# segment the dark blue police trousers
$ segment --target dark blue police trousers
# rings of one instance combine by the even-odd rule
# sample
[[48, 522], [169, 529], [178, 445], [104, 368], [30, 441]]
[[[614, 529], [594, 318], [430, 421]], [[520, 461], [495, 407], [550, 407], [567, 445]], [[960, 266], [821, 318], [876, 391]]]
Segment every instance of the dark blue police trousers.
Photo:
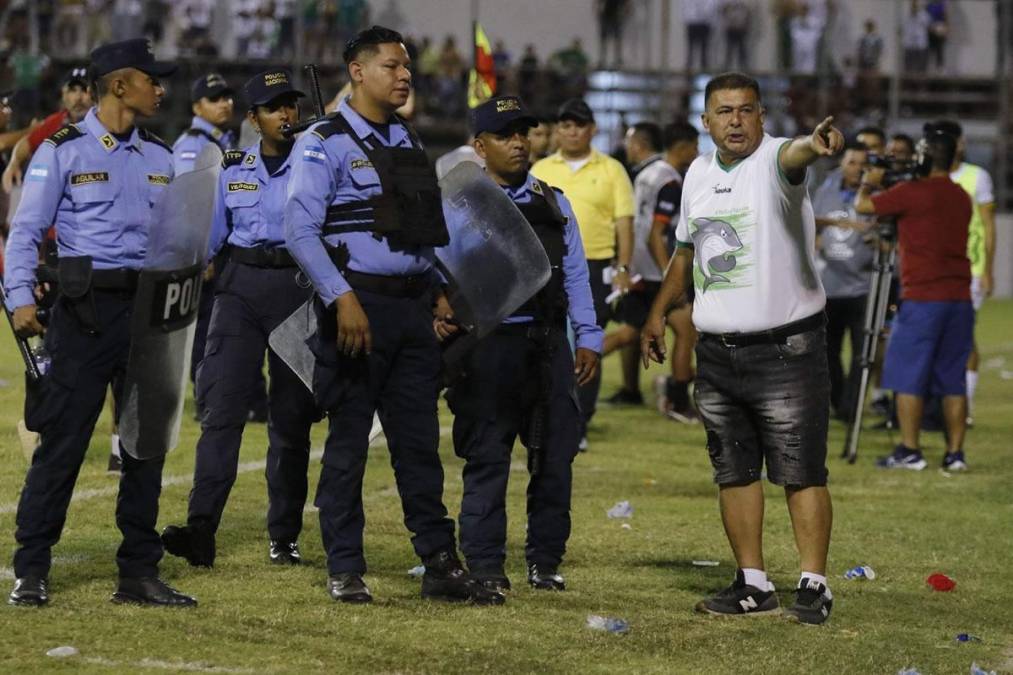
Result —
[[263, 268], [229, 261], [218, 280], [205, 354], [197, 373], [198, 409], [202, 410], [201, 436], [197, 444], [194, 482], [189, 501], [188, 524], [208, 523], [216, 531], [237, 474], [240, 447], [252, 396], [261, 372], [265, 353], [268, 349], [269, 391], [268, 447], [266, 473], [269, 502], [267, 518], [268, 533], [273, 541], [295, 542], [301, 532], [303, 511], [306, 499], [310, 427], [319, 418], [312, 394], [284, 362], [267, 347], [269, 333], [310, 297], [310, 291], [296, 283], [297, 268]]
[[[33, 427], [40, 429], [41, 441], [33, 456], [18, 507], [14, 567], [17, 578], [32, 575], [47, 576], [51, 566], [51, 548], [59, 541], [71, 496], [97, 420], [104, 405], [106, 388], [112, 383], [116, 400], [121, 400], [121, 389], [129, 352], [133, 293], [95, 290], [94, 305], [99, 332], [86, 331], [72, 311], [67, 298], [61, 296], [53, 311], [44, 341], [52, 359], [33, 413]], [[124, 538], [116, 554], [120, 577], [155, 576], [163, 552], [156, 526], [164, 458], [136, 460], [123, 451], [115, 520]]]
[[313, 348], [317, 358], [313, 389], [318, 401], [329, 413], [329, 429], [315, 502], [318, 508], [323, 542], [327, 556], [329, 574], [366, 572], [363, 545], [364, 516], [362, 490], [373, 413], [377, 411], [384, 429], [406, 524], [416, 553], [421, 558], [455, 546], [454, 525], [443, 503], [443, 469], [438, 452], [439, 432], [437, 409], [441, 356], [433, 325], [428, 292], [417, 298], [387, 296], [360, 290], [355, 293], [367, 316], [372, 337], [372, 354], [353, 358], [338, 354], [336, 343], [336, 316], [333, 309], [319, 312], [321, 328]]

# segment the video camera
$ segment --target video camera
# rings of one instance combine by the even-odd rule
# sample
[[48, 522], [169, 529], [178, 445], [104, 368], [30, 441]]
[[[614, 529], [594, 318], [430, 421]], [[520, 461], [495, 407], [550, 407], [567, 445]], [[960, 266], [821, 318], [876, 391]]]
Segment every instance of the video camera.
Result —
[[869, 153], [867, 160], [867, 166], [881, 168], [885, 170], [882, 181], [883, 188], [888, 188], [898, 183], [915, 180], [927, 176], [931, 167], [931, 159], [925, 151], [924, 141], [920, 141], [916, 150], [916, 155], [914, 159], [906, 161], [902, 161], [890, 156], [882, 156]]

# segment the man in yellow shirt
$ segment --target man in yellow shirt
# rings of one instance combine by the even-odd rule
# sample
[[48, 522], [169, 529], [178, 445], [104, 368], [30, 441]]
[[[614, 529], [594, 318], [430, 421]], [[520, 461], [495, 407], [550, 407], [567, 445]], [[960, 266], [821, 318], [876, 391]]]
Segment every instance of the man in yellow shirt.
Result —
[[[562, 190], [570, 202], [576, 215], [588, 265], [598, 325], [604, 328], [611, 317], [611, 308], [607, 299], [614, 289], [624, 294], [630, 287], [629, 267], [633, 251], [633, 223], [634, 205], [632, 184], [622, 163], [592, 148], [591, 143], [596, 131], [593, 113], [585, 101], [571, 98], [559, 110], [556, 131], [559, 148], [557, 152], [535, 163], [530, 171], [534, 176]], [[593, 415], [601, 381], [600, 371], [594, 379], [580, 388], [578, 393], [585, 425], [580, 449], [587, 450], [586, 427]]]

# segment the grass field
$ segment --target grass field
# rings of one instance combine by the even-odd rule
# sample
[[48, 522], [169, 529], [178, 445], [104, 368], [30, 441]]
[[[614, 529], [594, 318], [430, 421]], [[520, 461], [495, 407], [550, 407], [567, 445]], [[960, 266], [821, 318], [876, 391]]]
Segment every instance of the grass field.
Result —
[[[872, 460], [897, 441], [885, 432], [867, 432], [856, 466], [837, 460], [844, 429], [837, 423], [831, 433], [831, 484], [836, 518], [829, 567], [836, 603], [831, 621], [823, 627], [800, 627], [775, 618], [724, 620], [694, 615], [692, 608], [700, 596], [728, 584], [734, 568], [719, 521], [701, 428], [677, 426], [660, 418], [652, 409], [602, 409], [590, 434], [591, 449], [575, 463], [574, 528], [565, 568], [569, 590], [560, 594], [535, 593], [523, 585], [523, 454], [517, 455], [510, 492], [510, 573], [516, 588], [503, 608], [477, 608], [435, 604], [418, 599], [419, 582], [406, 574], [416, 563], [404, 528], [385, 446], [373, 448], [366, 481], [368, 581], [378, 601], [368, 607], [336, 605], [325, 593], [326, 573], [314, 508], [307, 508], [302, 548], [308, 565], [281, 569], [266, 564], [264, 458], [267, 438], [263, 425], [247, 429], [241, 473], [220, 530], [217, 568], [195, 571], [174, 557], [163, 561], [163, 578], [201, 600], [194, 612], [130, 608], [109, 604], [116, 573], [114, 555], [119, 539], [113, 520], [116, 479], [105, 473], [109, 422], [104, 415], [82, 471], [51, 575], [52, 603], [42, 611], [0, 606], [0, 672], [60, 671], [345, 672], [454, 673], [488, 672], [597, 673], [686, 672], [893, 673], [910, 666], [925, 674], [966, 673], [973, 660], [990, 669], [1013, 673], [1013, 499], [1010, 449], [1013, 427], [1013, 302], [988, 303], [978, 329], [984, 359], [975, 425], [966, 444], [971, 472], [949, 477], [937, 469], [943, 446], [939, 433], [923, 439], [931, 467], [920, 473], [877, 471]], [[6, 324], [0, 330], [0, 576], [3, 593], [10, 586], [15, 508], [26, 466], [14, 431], [22, 405], [21, 367]], [[766, 553], [769, 571], [785, 602], [798, 574], [785, 503], [778, 490], [768, 489]], [[167, 459], [160, 525], [184, 520], [198, 428], [188, 415], [179, 446]], [[448, 433], [451, 417], [441, 412], [448, 506], [455, 515], [460, 498], [460, 461], [453, 454]], [[591, 613], [626, 618], [631, 628], [625, 636], [591, 631], [584, 624]], [[958, 581], [953, 593], [934, 593], [924, 579], [939, 570]], [[604, 512], [624, 498], [636, 509], [627, 529]], [[855, 564], [870, 564], [879, 576], [873, 581], [845, 581], [840, 575]], [[47, 649], [72, 644], [81, 654], [64, 660], [46, 656]], [[607, 365], [604, 396], [615, 390], [618, 368], [614, 360]], [[953, 638], [964, 631], [982, 637], [981, 643], [957, 644]], [[721, 561], [718, 567], [695, 567], [698, 559]], [[323, 427], [314, 432], [314, 450], [321, 448]], [[312, 462], [311, 485], [315, 485], [319, 462]]]

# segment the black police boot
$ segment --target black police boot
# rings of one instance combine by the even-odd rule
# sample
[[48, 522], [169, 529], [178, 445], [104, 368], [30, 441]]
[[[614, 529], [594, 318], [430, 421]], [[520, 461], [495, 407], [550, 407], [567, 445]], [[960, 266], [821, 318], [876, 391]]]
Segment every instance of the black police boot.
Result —
[[16, 579], [14, 587], [9, 595], [9, 604], [13, 605], [38, 607], [47, 604], [49, 600], [48, 593], [48, 580], [44, 577], [30, 575]]
[[358, 604], [370, 603], [373, 599], [371, 592], [364, 582], [361, 575], [353, 573], [341, 573], [329, 577], [328, 586], [330, 596], [336, 601]]
[[490, 591], [502, 592], [511, 590], [511, 584], [502, 566], [470, 566], [470, 576], [474, 581]]
[[169, 586], [157, 577], [120, 577], [118, 587], [111, 599], [114, 603], [153, 606], [182, 607], [197, 607], [197, 602], [195, 598], [181, 593]]
[[204, 524], [193, 525], [181, 526], [171, 525], [166, 527], [161, 534], [161, 539], [166, 552], [185, 559], [193, 567], [213, 567], [216, 553], [214, 533], [208, 525]]
[[531, 564], [528, 573], [528, 582], [535, 590], [548, 590], [561, 591], [565, 590], [565, 581], [563, 577], [554, 566]]
[[422, 582], [421, 597], [455, 602], [472, 602], [479, 605], [500, 605], [505, 603], [505, 596], [500, 592], [488, 589], [471, 578], [453, 551], [443, 550], [423, 560], [425, 571]]
[[302, 561], [297, 542], [285, 542], [271, 540], [269, 550], [269, 559], [272, 564], [283, 565], [299, 565]]

